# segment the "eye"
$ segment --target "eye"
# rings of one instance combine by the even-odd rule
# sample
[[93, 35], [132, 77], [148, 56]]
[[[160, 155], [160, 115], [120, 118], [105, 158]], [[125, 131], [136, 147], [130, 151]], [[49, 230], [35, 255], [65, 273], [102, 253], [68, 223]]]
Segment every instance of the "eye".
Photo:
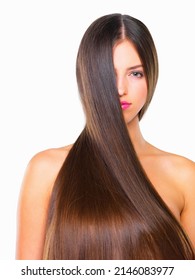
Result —
[[142, 78], [144, 76], [143, 72], [139, 71], [134, 71], [132, 72], [128, 75], [134, 77], [138, 78]]

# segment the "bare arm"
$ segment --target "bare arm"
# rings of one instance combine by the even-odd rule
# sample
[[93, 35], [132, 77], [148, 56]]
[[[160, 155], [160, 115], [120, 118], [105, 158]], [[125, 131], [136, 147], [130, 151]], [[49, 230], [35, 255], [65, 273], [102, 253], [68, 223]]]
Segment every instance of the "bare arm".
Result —
[[64, 159], [64, 153], [60, 152], [52, 151], [48, 150], [38, 154], [31, 160], [27, 167], [23, 181], [20, 195], [18, 205], [17, 228], [16, 259], [31, 259], [35, 260], [38, 259], [42, 259], [45, 237], [46, 224], [48, 207], [49, 203], [50, 195], [55, 179]]
[[195, 249], [195, 163], [189, 161], [187, 165], [187, 168], [184, 169], [181, 183], [183, 184], [183, 190], [185, 202], [184, 208], [181, 214], [181, 222], [183, 227], [190, 239]]

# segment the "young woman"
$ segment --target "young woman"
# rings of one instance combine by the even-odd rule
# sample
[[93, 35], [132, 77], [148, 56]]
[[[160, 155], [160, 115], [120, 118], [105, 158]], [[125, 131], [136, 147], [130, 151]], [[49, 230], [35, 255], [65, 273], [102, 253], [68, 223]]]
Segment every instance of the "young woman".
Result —
[[17, 259], [195, 259], [194, 251], [195, 241], [195, 163], [185, 158], [162, 151], [148, 143], [141, 134], [139, 122], [151, 101], [157, 81], [158, 73], [158, 64], [156, 51], [153, 40], [146, 26], [138, 20], [127, 15], [113, 14], [101, 17], [91, 24], [84, 35], [79, 48], [77, 60], [77, 78], [79, 90], [86, 118], [86, 126], [74, 144], [63, 148], [47, 150], [35, 155], [28, 165], [24, 179], [19, 202], [18, 217]]

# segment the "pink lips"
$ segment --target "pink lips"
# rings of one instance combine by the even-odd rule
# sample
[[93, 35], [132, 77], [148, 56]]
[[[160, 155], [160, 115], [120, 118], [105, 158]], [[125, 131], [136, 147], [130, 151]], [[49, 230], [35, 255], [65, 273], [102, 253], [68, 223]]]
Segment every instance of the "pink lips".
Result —
[[121, 106], [123, 110], [124, 110], [130, 107], [131, 103], [130, 103], [126, 101], [121, 101]]

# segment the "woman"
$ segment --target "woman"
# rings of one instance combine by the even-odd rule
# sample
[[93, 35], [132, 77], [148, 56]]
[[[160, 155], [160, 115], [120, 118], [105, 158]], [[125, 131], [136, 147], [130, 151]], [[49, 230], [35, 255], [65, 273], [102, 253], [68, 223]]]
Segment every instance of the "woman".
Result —
[[162, 151], [148, 143], [142, 136], [139, 125], [141, 119], [151, 101], [157, 81], [158, 73], [158, 64], [156, 51], [153, 40], [146, 26], [138, 20], [127, 15], [113, 14], [101, 17], [91, 24], [84, 35], [79, 48], [77, 60], [77, 78], [79, 90], [86, 118], [86, 126], [74, 144], [63, 148], [47, 150], [36, 155], [29, 163], [23, 183], [19, 204], [18, 217], [17, 259], [195, 259], [194, 251], [195, 241], [195, 166], [193, 162], [182, 157]]

